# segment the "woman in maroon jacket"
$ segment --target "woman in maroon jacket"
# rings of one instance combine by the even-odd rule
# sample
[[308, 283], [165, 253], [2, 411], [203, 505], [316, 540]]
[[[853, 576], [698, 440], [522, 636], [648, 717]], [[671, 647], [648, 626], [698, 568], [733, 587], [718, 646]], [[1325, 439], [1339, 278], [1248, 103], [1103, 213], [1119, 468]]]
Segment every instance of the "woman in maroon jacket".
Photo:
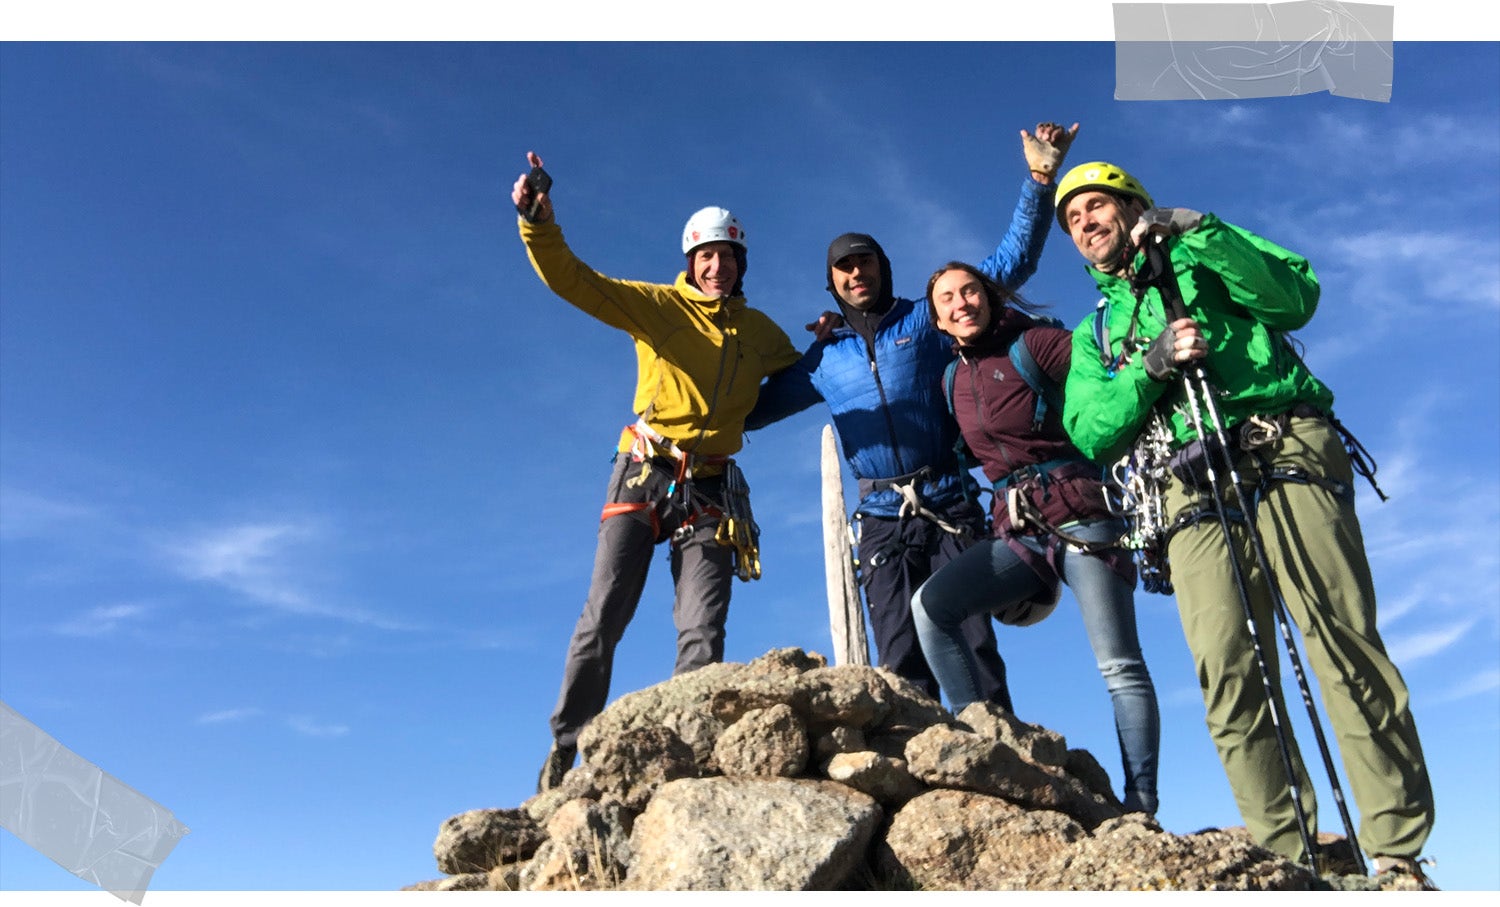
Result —
[[1098, 666], [1111, 695], [1124, 767], [1126, 810], [1156, 813], [1159, 716], [1155, 692], [1137, 638], [1133, 598], [1135, 571], [1129, 552], [1119, 546], [1125, 527], [1108, 509], [1102, 487], [1102, 469], [1082, 456], [1062, 429], [1060, 407], [1038, 409], [1038, 397], [1011, 356], [1019, 337], [1037, 368], [1061, 389], [1070, 365], [1071, 333], [1034, 318], [1027, 305], [970, 265], [952, 261], [929, 279], [927, 297], [937, 327], [954, 338], [959, 360], [950, 384], [951, 401], [963, 438], [993, 485], [993, 536], [973, 546], [921, 585], [911, 604], [922, 648], [955, 713], [977, 699], [973, 658], [958, 627], [969, 615], [988, 612], [1006, 624], [1027, 625], [1048, 616], [1060, 597], [1060, 582], [1067, 582], [1077, 599]]

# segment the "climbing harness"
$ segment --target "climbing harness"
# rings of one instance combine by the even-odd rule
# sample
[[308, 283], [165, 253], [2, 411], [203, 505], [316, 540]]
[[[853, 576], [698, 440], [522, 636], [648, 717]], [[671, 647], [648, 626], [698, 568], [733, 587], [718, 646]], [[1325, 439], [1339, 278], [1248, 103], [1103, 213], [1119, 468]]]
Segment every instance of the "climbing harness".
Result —
[[1099, 467], [1089, 461], [1075, 458], [1057, 458], [1019, 468], [993, 481], [992, 488], [996, 496], [1005, 495], [1009, 524], [1007, 535], [1031, 534], [1026, 527], [1031, 526], [1041, 533], [1054, 536], [1079, 553], [1091, 554], [1121, 546], [1122, 539], [1117, 537], [1094, 541], [1082, 539], [1047, 520], [1035, 500], [1038, 491], [1043, 502], [1050, 499], [1052, 483], [1057, 480], [1085, 474], [1099, 478]]
[[926, 506], [918, 489], [921, 485], [934, 479], [934, 470], [925, 466], [915, 472], [900, 476], [882, 479], [859, 479], [859, 492], [862, 499], [873, 493], [886, 490], [895, 491], [901, 499], [897, 516], [902, 520], [915, 516], [927, 519], [945, 532], [960, 536], [971, 535], [970, 527], [955, 524], [943, 518]]
[[[718, 519], [714, 542], [734, 549], [734, 572], [743, 582], [760, 578], [759, 533], [749, 502], [749, 487], [737, 463], [730, 457], [689, 454], [641, 420], [626, 428], [636, 436], [629, 449], [630, 456], [642, 465], [640, 473], [625, 483], [630, 487], [641, 487], [646, 483], [654, 466], [670, 469], [672, 477], [663, 496], [653, 501], [606, 503], [600, 520], [627, 513], [647, 512], [656, 541], [662, 541], [662, 516], [674, 510], [683, 516], [669, 538], [674, 545], [682, 545], [694, 535], [700, 520]], [[720, 469], [721, 502], [699, 490], [693, 471], [706, 468]]]
[[[921, 517], [949, 534], [969, 541], [979, 534], [969, 523], [955, 523], [940, 516], [923, 501], [918, 488], [939, 476], [931, 466], [923, 466], [917, 471], [889, 478], [860, 478], [859, 483], [859, 498], [863, 499], [877, 492], [896, 492], [902, 502], [895, 512], [895, 518], [900, 522], [915, 517]], [[876, 568], [909, 547], [897, 533], [892, 540], [870, 553], [861, 553], [853, 564], [861, 586], [868, 585], [874, 574], [863, 567]], [[856, 510], [849, 522], [849, 544], [858, 552], [862, 533], [855, 529], [855, 523], [865, 518]], [[965, 500], [974, 504], [970, 481], [964, 481]], [[968, 477], [968, 467], [960, 454], [960, 478]]]

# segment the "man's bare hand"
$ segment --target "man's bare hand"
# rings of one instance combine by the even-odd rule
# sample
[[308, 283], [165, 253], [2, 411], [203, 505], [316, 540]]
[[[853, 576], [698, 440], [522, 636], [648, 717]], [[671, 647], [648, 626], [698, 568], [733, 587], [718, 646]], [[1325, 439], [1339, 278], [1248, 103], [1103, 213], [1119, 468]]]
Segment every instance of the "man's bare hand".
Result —
[[823, 341], [828, 339], [834, 330], [844, 325], [844, 319], [839, 313], [825, 310], [815, 322], [804, 325], [807, 331], [814, 333], [816, 341]]
[[1037, 124], [1035, 136], [1024, 129], [1020, 131], [1025, 156], [1033, 177], [1044, 184], [1051, 184], [1079, 129], [1079, 124], [1075, 122], [1069, 129], [1051, 121]]
[[[549, 192], [536, 193], [528, 181], [530, 171], [520, 174], [513, 187], [512, 199], [519, 212], [534, 211], [534, 215], [526, 217], [533, 223], [547, 222], [553, 219], [553, 208]], [[543, 166], [541, 158], [534, 152], [528, 150], [527, 157], [530, 167], [539, 168]]]

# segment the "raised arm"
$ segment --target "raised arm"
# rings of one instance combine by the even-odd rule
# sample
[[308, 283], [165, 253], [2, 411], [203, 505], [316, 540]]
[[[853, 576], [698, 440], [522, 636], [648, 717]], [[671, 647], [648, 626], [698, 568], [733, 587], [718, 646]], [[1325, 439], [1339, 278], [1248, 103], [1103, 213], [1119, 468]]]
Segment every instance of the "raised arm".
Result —
[[1056, 123], [1044, 122], [1037, 125], [1035, 136], [1023, 129], [1020, 133], [1030, 175], [1024, 182], [1007, 232], [993, 253], [979, 264], [979, 269], [1012, 291], [1023, 285], [1036, 271], [1053, 218], [1054, 178], [1080, 126], [1076, 123], [1068, 129]]
[[533, 169], [518, 176], [513, 187], [512, 200], [517, 207], [519, 232], [534, 270], [545, 285], [561, 298], [592, 317], [643, 340], [658, 341], [671, 329], [671, 324], [662, 318], [661, 305], [670, 288], [644, 282], [615, 279], [596, 272], [576, 256], [567, 244], [557, 223], [550, 193], [550, 178], [542, 183], [549, 188], [540, 190], [533, 174], [542, 167], [542, 159], [534, 152], [527, 152], [527, 161]]

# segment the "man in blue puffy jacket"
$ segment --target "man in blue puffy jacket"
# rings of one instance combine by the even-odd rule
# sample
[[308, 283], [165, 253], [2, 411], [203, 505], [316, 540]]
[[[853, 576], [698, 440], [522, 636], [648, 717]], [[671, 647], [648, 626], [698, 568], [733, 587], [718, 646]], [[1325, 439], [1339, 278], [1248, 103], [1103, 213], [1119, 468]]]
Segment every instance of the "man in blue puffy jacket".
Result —
[[[812, 344], [797, 364], [767, 379], [745, 428], [758, 429], [826, 400], [846, 459], [859, 484], [860, 499], [853, 517], [859, 522], [858, 547], [860, 583], [864, 587], [879, 664], [908, 679], [936, 699], [941, 691], [919, 646], [910, 609], [911, 595], [931, 574], [984, 534], [984, 516], [975, 499], [973, 481], [960, 466], [954, 449], [958, 435], [943, 394], [942, 375], [953, 354], [951, 339], [934, 328], [926, 303], [894, 296], [890, 263], [882, 247], [868, 234], [848, 233], [834, 239], [828, 250], [828, 289], [836, 301], [844, 324]], [[1052, 217], [1055, 173], [1079, 128], [1042, 122], [1034, 135], [1020, 131], [1030, 171], [1004, 239], [980, 269], [1014, 291], [1035, 272]], [[1005, 675], [989, 616], [980, 613], [965, 622], [964, 632], [977, 657], [981, 697], [1012, 711]]]

